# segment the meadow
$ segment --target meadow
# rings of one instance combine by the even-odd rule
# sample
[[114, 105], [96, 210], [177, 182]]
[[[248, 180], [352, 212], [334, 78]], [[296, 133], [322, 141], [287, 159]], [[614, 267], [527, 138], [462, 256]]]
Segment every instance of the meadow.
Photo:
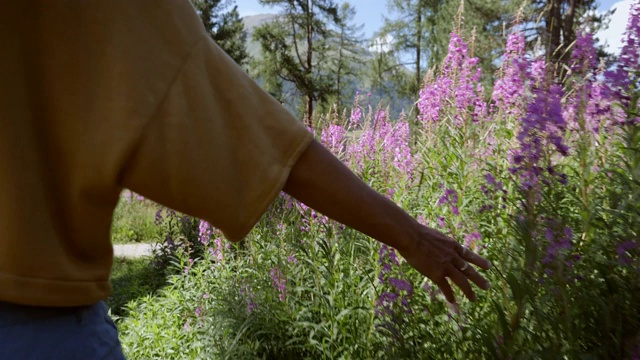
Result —
[[315, 115], [314, 135], [373, 188], [392, 199], [425, 224], [441, 230], [492, 261], [494, 268], [484, 273], [493, 286], [473, 303], [462, 300], [455, 307], [447, 303], [438, 290], [391, 249], [331, 220], [284, 194], [280, 195], [247, 238], [233, 245], [209, 224], [131, 196], [116, 214], [114, 237], [156, 240], [164, 245], [152, 259], [116, 264], [118, 280], [128, 273], [140, 274], [120, 281], [110, 305], [116, 318], [126, 356], [134, 359], [640, 359], [640, 78], [640, 3], [634, 3], [622, 51], [615, 64], [598, 64], [592, 34], [582, 33], [574, 45], [566, 78], [558, 82], [553, 65], [524, 52], [524, 35], [515, 30], [508, 35], [506, 51], [491, 92], [479, 85], [478, 59], [471, 57], [467, 40], [452, 32], [449, 52], [442, 66], [427, 76], [414, 107], [391, 119], [387, 110], [369, 102], [367, 94], [357, 94], [351, 110]]

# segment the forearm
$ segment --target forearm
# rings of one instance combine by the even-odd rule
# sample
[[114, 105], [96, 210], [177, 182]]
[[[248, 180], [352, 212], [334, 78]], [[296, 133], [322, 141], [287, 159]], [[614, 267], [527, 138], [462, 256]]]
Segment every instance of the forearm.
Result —
[[292, 170], [284, 189], [287, 193], [318, 211], [373, 238], [397, 249], [407, 262], [422, 274], [434, 281], [440, 288], [448, 301], [455, 302], [455, 297], [447, 278], [451, 279], [465, 294], [470, 300], [475, 300], [476, 296], [468, 280], [485, 290], [489, 288], [489, 282], [473, 268], [470, 263], [485, 269], [491, 268], [490, 262], [462, 246], [453, 239], [434, 229], [421, 225], [393, 202], [373, 190], [363, 182], [335, 157], [315, 140], [301, 156]]
[[284, 188], [285, 192], [314, 209], [339, 222], [402, 251], [412, 246], [410, 232], [418, 227], [415, 220], [394, 203], [369, 187], [354, 174], [340, 161], [321, 145], [314, 140], [294, 166]]

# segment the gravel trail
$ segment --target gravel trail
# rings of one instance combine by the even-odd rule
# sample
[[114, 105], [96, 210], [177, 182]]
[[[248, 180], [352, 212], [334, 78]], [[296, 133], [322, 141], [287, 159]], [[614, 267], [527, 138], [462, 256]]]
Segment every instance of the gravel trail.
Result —
[[142, 244], [114, 244], [114, 256], [116, 257], [137, 258], [145, 256], [150, 256], [152, 253], [153, 245], [141, 243]]

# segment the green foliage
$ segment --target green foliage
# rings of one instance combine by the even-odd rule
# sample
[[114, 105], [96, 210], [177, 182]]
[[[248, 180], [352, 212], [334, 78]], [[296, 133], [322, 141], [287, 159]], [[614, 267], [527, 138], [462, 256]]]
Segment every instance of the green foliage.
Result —
[[432, 66], [442, 60], [446, 50], [431, 45], [437, 44], [437, 34], [433, 31], [436, 27], [435, 19], [442, 6], [441, 2], [431, 2], [424, 0], [390, 0], [387, 5], [391, 13], [397, 13], [397, 18], [392, 20], [386, 16], [384, 25], [380, 32], [380, 37], [385, 38], [390, 35], [393, 40], [390, 45], [394, 54], [411, 58], [407, 65], [411, 65], [415, 70], [415, 75], [409, 86], [405, 90], [407, 94], [416, 94], [420, 87], [425, 69], [430, 61]]
[[161, 237], [163, 233], [163, 229], [154, 224], [155, 215], [159, 206], [147, 200], [134, 198], [136, 196], [124, 196], [121, 197], [114, 214], [111, 231], [112, 237], [112, 242], [117, 244], [124, 243], [153, 243], [158, 241]]
[[369, 63], [364, 72], [364, 77], [366, 81], [363, 85], [364, 88], [370, 89], [372, 94], [378, 99], [389, 98], [391, 103], [395, 102], [397, 98], [402, 98], [407, 97], [414, 83], [411, 78], [411, 74], [403, 64], [395, 56], [390, 44], [385, 37], [380, 37], [371, 41], [369, 45], [373, 59]]
[[[540, 200], [523, 209], [522, 204], [530, 198], [509, 170], [508, 152], [514, 147], [516, 130], [507, 114], [488, 122], [454, 126], [455, 110], [445, 109], [441, 123], [418, 130], [414, 152], [420, 160], [420, 171], [409, 180], [385, 164], [383, 143], [376, 156], [362, 159], [356, 170], [371, 186], [384, 193], [394, 188], [392, 198], [420, 219], [433, 219], [432, 225], [461, 240], [474, 231], [481, 233], [482, 241], [470, 245], [493, 262], [494, 268], [486, 274], [493, 286], [473, 304], [463, 300], [456, 309], [446, 304], [424, 278], [402, 261], [388, 275], [413, 283], [413, 295], [407, 297], [407, 306], [395, 302], [388, 315], [379, 315], [378, 298], [391, 287], [380, 281], [379, 245], [364, 236], [327, 219], [285, 196], [278, 198], [247, 239], [222, 251], [222, 258], [199, 256], [191, 263], [188, 254], [178, 251], [173, 258], [177, 269], [186, 269], [170, 278], [171, 285], [153, 297], [140, 298], [128, 306], [129, 316], [118, 322], [128, 358], [299, 359], [558, 358], [627, 358], [638, 342], [640, 292], [637, 254], [629, 264], [622, 263], [616, 249], [618, 239], [637, 238], [638, 210], [638, 183], [634, 178], [638, 161], [628, 149], [638, 146], [637, 128], [630, 127], [608, 148], [606, 169], [588, 176], [589, 204], [583, 203], [581, 187], [585, 185], [578, 156], [551, 160], [567, 174], [567, 185], [546, 188]], [[569, 257], [543, 265], [548, 245], [542, 233], [548, 217], [572, 226], [575, 230], [575, 251], [582, 257], [568, 266]], [[456, 189], [459, 215], [437, 202], [445, 189]], [[504, 184], [504, 191], [482, 191], [487, 171]], [[483, 149], [489, 136], [500, 139], [488, 154]], [[588, 159], [598, 162], [597, 150], [590, 145]], [[371, 123], [374, 111], [365, 114], [365, 123]], [[362, 134], [348, 139], [350, 145], [357, 143]], [[357, 161], [343, 153], [344, 162]], [[348, 119], [333, 119], [331, 123], [344, 123]], [[481, 211], [487, 203], [494, 207]], [[619, 167], [626, 162], [633, 168]], [[444, 224], [435, 222], [442, 215]], [[285, 279], [284, 287], [276, 283]]]
[[162, 240], [157, 243], [153, 251], [154, 263], [157, 267], [164, 269], [171, 269], [171, 265], [178, 260], [177, 256], [181, 253], [185, 253], [193, 259], [199, 259], [203, 257], [206, 247], [200, 240], [199, 220], [187, 215], [181, 214], [169, 209], [162, 209], [158, 214], [158, 223], [164, 230]]
[[[128, 359], [196, 359], [201, 358], [206, 349], [202, 340], [204, 333], [200, 331], [189, 331], [185, 329], [186, 319], [192, 317], [195, 310], [192, 305], [202, 301], [202, 294], [191, 290], [184, 291], [180, 288], [192, 288], [195, 284], [187, 279], [175, 277], [169, 280], [172, 285], [160, 291], [158, 295], [150, 295], [136, 299], [127, 305], [128, 317], [117, 321], [124, 352]], [[196, 324], [190, 324], [197, 329]], [[201, 277], [202, 281], [207, 280]], [[196, 298], [197, 293], [200, 297]]]
[[[579, 32], [587, 30], [595, 34], [604, 27], [612, 13], [611, 11], [602, 13], [597, 10], [599, 5], [597, 0], [589, 0], [574, 2], [567, 0], [535, 0], [514, 5], [518, 6], [522, 4], [521, 19], [530, 26], [528, 41], [531, 49], [535, 46], [545, 54], [547, 61], [556, 64], [556, 75], [564, 76], [566, 69], [564, 68], [569, 62], [572, 47]], [[598, 55], [602, 58], [608, 58], [612, 55], [605, 52], [603, 44], [598, 44]]]
[[[460, 298], [458, 305], [446, 304], [437, 290], [390, 249], [351, 229], [347, 229], [285, 195], [279, 196], [244, 242], [226, 246], [215, 231], [206, 235], [207, 224], [173, 214], [164, 219], [167, 239], [186, 245], [170, 251], [169, 261], [178, 272], [171, 276], [170, 285], [154, 297], [140, 298], [128, 306], [129, 316], [119, 321], [123, 345], [129, 358], [288, 359], [548, 359], [635, 359], [640, 353], [640, 140], [638, 73], [631, 73], [622, 97], [606, 98], [615, 110], [605, 109], [599, 118], [585, 110], [589, 93], [599, 85], [591, 75], [568, 81], [566, 91], [536, 79], [520, 83], [521, 95], [509, 104], [488, 109], [481, 99], [481, 91], [471, 85], [456, 92], [433, 92], [434, 84], [465, 85], [474, 69], [459, 41], [453, 42], [460, 66], [445, 69], [428, 83], [417, 107], [422, 111], [410, 129], [405, 117], [392, 121], [385, 110], [356, 103], [349, 119], [335, 112], [317, 118], [316, 135], [368, 184], [403, 207], [420, 222], [438, 229], [490, 260], [494, 267], [484, 273], [493, 286], [473, 303]], [[573, 110], [575, 116], [563, 115], [563, 110]], [[459, 101], [475, 97], [477, 102]], [[440, 95], [438, 103], [428, 102]], [[437, 107], [437, 114], [426, 114]]]
[[277, 20], [263, 25], [255, 29], [252, 37], [261, 44], [263, 59], [256, 64], [256, 75], [265, 80], [266, 90], [281, 98], [282, 82], [287, 81], [293, 84], [300, 95], [305, 98], [304, 109], [303, 113], [306, 117], [306, 121], [310, 124], [316, 102], [325, 102], [335, 91], [334, 76], [327, 70], [330, 63], [329, 47], [330, 26], [340, 23], [337, 5], [331, 0], [317, 0], [309, 2], [305, 2], [290, 0], [261, 0], [260, 4], [280, 7], [281, 13]]
[[361, 50], [363, 34], [361, 34], [363, 25], [352, 25], [356, 12], [355, 8], [346, 1], [340, 7], [338, 13], [338, 21], [336, 31], [336, 38], [334, 41], [337, 48], [337, 52], [331, 60], [332, 65], [329, 71], [335, 75], [335, 103], [340, 110], [346, 102], [350, 102], [355, 90], [354, 84], [357, 80], [358, 72], [358, 68], [363, 65]]
[[246, 46], [247, 38], [247, 34], [234, 1], [230, 0], [190, 0], [201, 19], [206, 30], [216, 42], [238, 65], [243, 66], [248, 64], [249, 58]]
[[110, 310], [111, 314], [115, 316], [121, 316], [126, 315], [126, 307], [128, 303], [142, 297], [156, 293], [162, 287], [166, 284], [164, 269], [154, 266], [152, 259], [148, 257], [135, 259], [121, 258], [115, 258], [112, 269], [111, 276], [112, 294], [105, 301]]
[[400, 89], [406, 95], [416, 94], [420, 88], [427, 70], [440, 65], [447, 53], [449, 34], [454, 30], [460, 35], [473, 39], [473, 56], [479, 57], [483, 74], [488, 74], [483, 81], [488, 84], [491, 82], [490, 75], [495, 73], [497, 60], [502, 53], [504, 42], [502, 38], [504, 24], [513, 16], [514, 12], [510, 11], [509, 2], [494, 0], [472, 0], [464, 1], [464, 6], [458, 1], [398, 0], [387, 0], [391, 16], [385, 18], [384, 25], [378, 34], [381, 39], [390, 36], [393, 41], [389, 44], [398, 63], [409, 66], [413, 71], [413, 78], [393, 76], [397, 85], [405, 84]]

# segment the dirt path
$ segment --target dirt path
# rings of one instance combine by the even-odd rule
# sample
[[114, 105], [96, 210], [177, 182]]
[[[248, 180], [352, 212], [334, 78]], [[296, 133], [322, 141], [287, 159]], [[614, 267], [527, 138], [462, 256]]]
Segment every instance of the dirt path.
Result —
[[114, 256], [116, 257], [137, 258], [145, 256], [150, 256], [152, 253], [153, 244], [142, 244], [114, 244]]

